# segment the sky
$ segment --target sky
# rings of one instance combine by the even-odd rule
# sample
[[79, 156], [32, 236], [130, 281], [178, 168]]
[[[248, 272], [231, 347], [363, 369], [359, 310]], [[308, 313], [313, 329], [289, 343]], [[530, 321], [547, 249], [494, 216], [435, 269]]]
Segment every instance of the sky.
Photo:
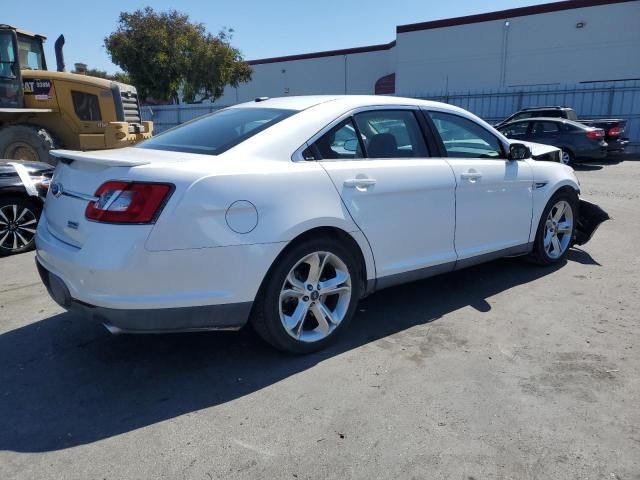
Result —
[[530, 0], [457, 0], [444, 2], [431, 0], [371, 0], [367, 2], [343, 0], [325, 0], [312, 2], [301, 0], [246, 0], [242, 1], [194, 0], [169, 1], [165, 0], [114, 0], [106, 1], [84, 0], [56, 0], [54, 9], [50, 0], [29, 0], [27, 9], [21, 1], [3, 0], [1, 21], [48, 37], [45, 47], [49, 68], [55, 68], [53, 45], [59, 34], [65, 34], [65, 62], [69, 71], [77, 61], [113, 74], [120, 69], [111, 63], [103, 44], [104, 38], [116, 29], [119, 13], [149, 6], [157, 10], [176, 9], [188, 14], [192, 20], [204, 23], [208, 31], [216, 33], [223, 27], [234, 28], [233, 46], [240, 49], [246, 60], [385, 43], [395, 40], [395, 27], [399, 25], [494, 11], [549, 2]]

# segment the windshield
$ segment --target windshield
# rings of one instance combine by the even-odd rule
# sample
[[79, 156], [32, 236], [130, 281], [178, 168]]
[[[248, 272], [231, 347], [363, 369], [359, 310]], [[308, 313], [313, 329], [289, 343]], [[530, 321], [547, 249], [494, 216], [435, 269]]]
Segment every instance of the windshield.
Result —
[[44, 66], [42, 45], [41, 40], [34, 38], [18, 34], [18, 49], [21, 69], [44, 70]]
[[213, 155], [218, 155], [235, 146], [263, 130], [294, 114], [296, 110], [290, 110], [266, 108], [230, 108], [201, 117], [169, 130], [136, 146], [141, 148]]

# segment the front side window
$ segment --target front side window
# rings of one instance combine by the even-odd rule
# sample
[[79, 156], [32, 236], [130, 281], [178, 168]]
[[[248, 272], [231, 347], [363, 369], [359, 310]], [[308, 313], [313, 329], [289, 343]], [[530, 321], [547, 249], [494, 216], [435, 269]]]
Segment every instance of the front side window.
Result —
[[449, 157], [462, 158], [502, 158], [503, 156], [501, 143], [495, 135], [476, 123], [466, 118], [453, 114], [438, 112], [428, 112], [440, 136]]
[[195, 119], [160, 134], [136, 146], [141, 148], [201, 154], [218, 155], [222, 153], [275, 124], [296, 113], [295, 109], [291, 110], [268, 108], [229, 108], [204, 116]]
[[96, 95], [76, 91], [72, 91], [71, 93], [75, 112], [79, 119], [83, 121], [101, 121], [101, 115], [98, 98]]
[[530, 124], [530, 122], [522, 121], [524, 122], [519, 122], [508, 125], [499, 129], [504, 135], [508, 137], [520, 135], [525, 135]]
[[366, 158], [403, 158], [428, 157], [429, 153], [419, 124], [413, 111], [407, 110], [375, 110], [356, 114], [355, 121], [364, 143]]

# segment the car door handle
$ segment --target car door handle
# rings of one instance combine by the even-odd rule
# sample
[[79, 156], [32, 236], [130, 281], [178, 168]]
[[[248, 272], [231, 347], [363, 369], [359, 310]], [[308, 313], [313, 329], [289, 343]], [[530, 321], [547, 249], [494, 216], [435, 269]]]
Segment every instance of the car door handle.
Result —
[[463, 179], [476, 180], [481, 178], [482, 176], [482, 174], [478, 172], [466, 172], [461, 174], [461, 178]]
[[351, 179], [344, 180], [344, 186], [351, 188], [363, 188], [375, 185], [376, 184], [376, 180], [372, 178], [355, 178]]

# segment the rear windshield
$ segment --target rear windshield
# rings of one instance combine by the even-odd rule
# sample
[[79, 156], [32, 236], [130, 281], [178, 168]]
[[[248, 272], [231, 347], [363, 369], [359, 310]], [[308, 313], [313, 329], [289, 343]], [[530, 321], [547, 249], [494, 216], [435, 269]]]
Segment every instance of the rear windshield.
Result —
[[294, 114], [295, 110], [264, 108], [230, 108], [201, 117], [169, 130], [141, 143], [136, 147], [149, 149], [214, 155], [218, 155], [235, 146], [263, 130]]

